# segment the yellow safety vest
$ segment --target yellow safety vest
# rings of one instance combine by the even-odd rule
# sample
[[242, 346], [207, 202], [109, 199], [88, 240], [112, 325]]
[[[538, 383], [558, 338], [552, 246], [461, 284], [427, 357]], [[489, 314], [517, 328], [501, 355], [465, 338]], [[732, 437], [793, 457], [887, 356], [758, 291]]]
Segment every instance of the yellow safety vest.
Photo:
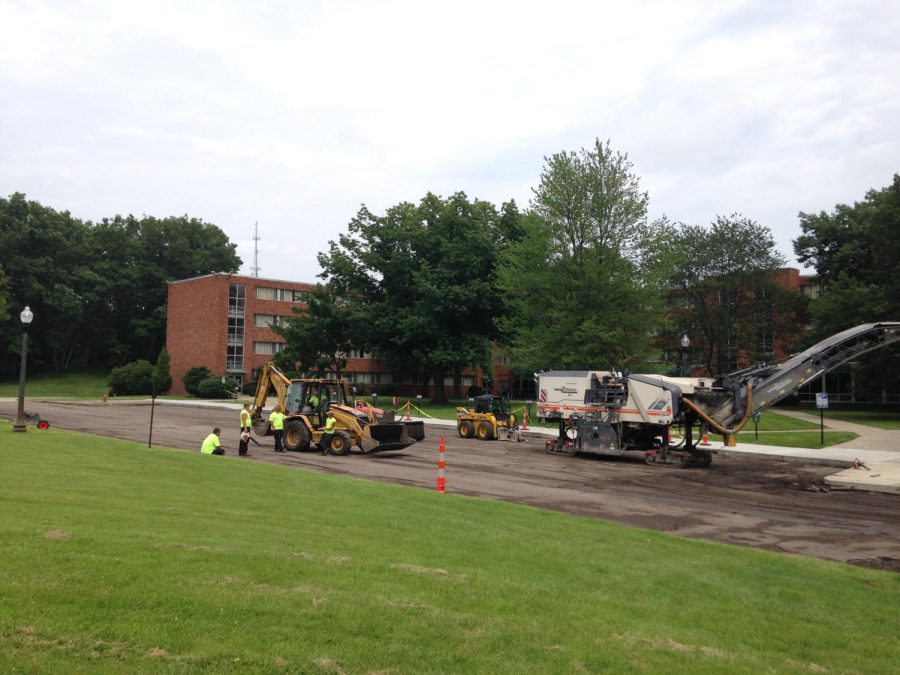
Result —
[[285, 415], [277, 411], [273, 411], [269, 416], [269, 421], [273, 430], [282, 430], [284, 426]]
[[220, 439], [215, 434], [211, 433], [205, 439], [202, 444], [201, 449], [201, 454], [213, 454], [213, 451], [220, 446]]
[[241, 426], [242, 428], [246, 428], [251, 426], [251, 416], [248, 410], [242, 410], [240, 414]]
[[326, 433], [332, 433], [336, 425], [336, 421], [334, 417], [328, 417], [326, 421], [325, 430]]

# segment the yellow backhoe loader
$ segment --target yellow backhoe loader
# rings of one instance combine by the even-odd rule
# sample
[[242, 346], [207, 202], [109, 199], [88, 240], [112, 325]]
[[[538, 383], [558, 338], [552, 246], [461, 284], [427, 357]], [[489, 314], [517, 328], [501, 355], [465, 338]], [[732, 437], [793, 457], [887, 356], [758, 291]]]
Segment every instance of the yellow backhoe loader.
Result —
[[405, 424], [379, 421], [375, 417], [351, 406], [352, 392], [346, 380], [316, 378], [290, 379], [271, 362], [267, 362], [260, 371], [251, 419], [254, 432], [258, 435], [270, 435], [272, 431], [263, 411], [271, 388], [275, 389], [278, 402], [286, 416], [283, 437], [284, 447], [290, 451], [302, 451], [318, 445], [323, 435], [326, 412], [331, 411], [336, 419], [336, 427], [327, 451], [335, 455], [346, 455], [354, 445], [365, 453], [404, 449], [418, 440], [409, 434]]

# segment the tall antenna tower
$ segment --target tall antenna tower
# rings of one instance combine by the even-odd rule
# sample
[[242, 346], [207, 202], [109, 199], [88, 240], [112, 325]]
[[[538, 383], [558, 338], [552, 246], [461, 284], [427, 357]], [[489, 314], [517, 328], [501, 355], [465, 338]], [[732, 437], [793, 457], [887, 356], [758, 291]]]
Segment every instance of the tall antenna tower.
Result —
[[254, 229], [254, 235], [253, 239], [254, 243], [254, 248], [253, 265], [251, 268], [251, 272], [253, 277], [259, 277], [259, 273], [260, 269], [258, 265], [258, 242], [260, 241], [260, 237], [258, 235], [258, 222], [255, 222]]

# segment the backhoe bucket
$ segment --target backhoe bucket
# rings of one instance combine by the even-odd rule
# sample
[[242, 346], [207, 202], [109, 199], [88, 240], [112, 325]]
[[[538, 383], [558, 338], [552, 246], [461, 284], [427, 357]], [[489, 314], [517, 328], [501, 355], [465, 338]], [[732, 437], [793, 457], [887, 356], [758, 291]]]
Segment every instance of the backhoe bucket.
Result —
[[403, 449], [415, 443], [414, 439], [407, 434], [406, 427], [403, 423], [379, 423], [366, 425], [361, 432], [360, 445], [364, 453], [389, 451]]

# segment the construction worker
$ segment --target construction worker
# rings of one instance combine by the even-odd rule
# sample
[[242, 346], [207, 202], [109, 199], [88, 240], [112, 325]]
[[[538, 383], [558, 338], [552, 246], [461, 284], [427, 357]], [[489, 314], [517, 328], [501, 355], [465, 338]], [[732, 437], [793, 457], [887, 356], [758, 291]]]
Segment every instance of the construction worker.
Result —
[[240, 431], [239, 454], [241, 456], [247, 456], [251, 429], [251, 424], [250, 403], [244, 403], [243, 408], [240, 413]]
[[318, 395], [316, 391], [313, 391], [310, 395], [308, 400], [308, 404], [312, 411], [317, 411], [319, 406], [320, 400]]
[[221, 448], [219, 434], [220, 436], [220, 428], [217, 427], [205, 438], [201, 446], [201, 454], [218, 455], [225, 455], [224, 450]]
[[284, 452], [284, 448], [282, 440], [285, 416], [282, 412], [281, 405], [276, 405], [270, 414], [268, 419], [274, 436], [275, 445], [274, 452]]
[[332, 438], [333, 438], [336, 425], [336, 420], [333, 413], [330, 409], [327, 413], [326, 420], [324, 428], [324, 432], [321, 437], [319, 445], [322, 455], [328, 454]]

